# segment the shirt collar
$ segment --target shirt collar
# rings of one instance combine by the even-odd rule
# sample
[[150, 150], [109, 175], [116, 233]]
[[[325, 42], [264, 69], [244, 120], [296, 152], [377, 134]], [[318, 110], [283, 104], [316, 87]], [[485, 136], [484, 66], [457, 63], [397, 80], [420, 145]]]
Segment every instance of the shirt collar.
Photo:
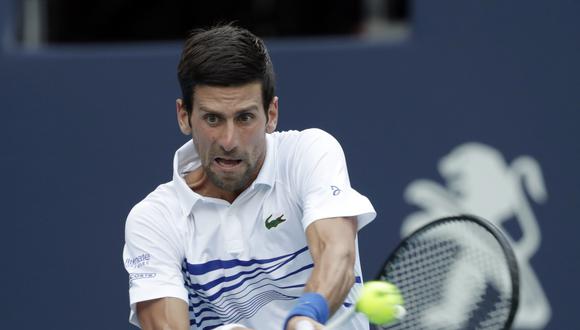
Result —
[[[188, 186], [183, 177], [186, 173], [190, 172], [201, 166], [201, 162], [192, 140], [191, 139], [176, 151], [173, 162], [173, 182], [176, 188], [177, 195], [183, 215], [189, 215], [195, 204], [204, 197], [196, 193]], [[266, 134], [266, 139], [267, 149], [265, 159], [261, 169], [257, 177], [248, 189], [253, 189], [261, 185], [267, 186], [269, 188], [273, 187], [276, 175], [275, 167], [276, 159], [276, 149], [271, 134]]]
[[266, 134], [266, 139], [267, 147], [265, 159], [261, 169], [258, 175], [250, 187], [254, 187], [260, 185], [265, 185], [271, 188], [274, 184], [276, 176], [275, 164], [276, 162], [276, 150], [273, 139], [274, 139], [271, 134]]
[[173, 162], [173, 182], [176, 188], [177, 195], [183, 214], [188, 215], [195, 204], [202, 196], [192, 191], [187, 184], [183, 176], [188, 172], [192, 171], [202, 165], [192, 140], [191, 139], [176, 151]]

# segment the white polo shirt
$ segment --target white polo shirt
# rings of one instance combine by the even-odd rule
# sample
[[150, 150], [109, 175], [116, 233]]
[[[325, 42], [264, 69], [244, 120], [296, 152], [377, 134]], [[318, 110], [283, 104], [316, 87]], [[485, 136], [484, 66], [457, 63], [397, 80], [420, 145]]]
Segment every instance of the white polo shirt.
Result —
[[[376, 214], [369, 200], [351, 188], [344, 155], [339, 143], [330, 135], [318, 128], [301, 131], [276, 132], [267, 135], [267, 154], [257, 179], [231, 204], [224, 200], [202, 196], [192, 191], [182, 177], [202, 165], [191, 140], [175, 153], [173, 181], [160, 186], [132, 209], [127, 219], [123, 257], [130, 280], [131, 323], [138, 325], [135, 308], [137, 302], [164, 297], [176, 297], [189, 303], [191, 329], [212, 329], [223, 324], [239, 323], [256, 330], [281, 328], [283, 320], [301, 294], [313, 268], [313, 262], [307, 246], [305, 231], [308, 225], [319, 219], [344, 216], [358, 216], [359, 229], [374, 219]], [[346, 310], [361, 287], [361, 269], [357, 251], [355, 270], [356, 282], [344, 303], [334, 317]], [[368, 323], [364, 317], [358, 316], [343, 326], [344, 330], [368, 330]]]

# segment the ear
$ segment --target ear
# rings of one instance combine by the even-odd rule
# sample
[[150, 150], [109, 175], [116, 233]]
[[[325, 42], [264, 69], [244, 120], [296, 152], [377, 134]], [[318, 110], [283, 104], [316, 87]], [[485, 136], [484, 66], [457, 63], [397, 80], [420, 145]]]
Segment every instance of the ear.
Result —
[[268, 121], [266, 125], [266, 131], [267, 133], [271, 133], [275, 131], [277, 125], [278, 115], [278, 97], [275, 96], [269, 106], [268, 111]]
[[190, 123], [190, 117], [187, 112], [186, 110], [182, 99], [177, 99], [176, 102], [176, 108], [178, 124], [180, 129], [183, 134], [187, 135], [191, 135], [192, 133], [192, 129]]

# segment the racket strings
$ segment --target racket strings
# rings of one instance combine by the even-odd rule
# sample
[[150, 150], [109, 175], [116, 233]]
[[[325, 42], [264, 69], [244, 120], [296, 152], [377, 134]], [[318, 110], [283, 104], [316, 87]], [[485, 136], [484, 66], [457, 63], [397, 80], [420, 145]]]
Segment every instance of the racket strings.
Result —
[[510, 270], [502, 247], [491, 233], [476, 223], [458, 220], [433, 226], [418, 235], [414, 235], [399, 248], [392, 259], [383, 271], [384, 279], [398, 286], [405, 300], [407, 315], [403, 320], [384, 329], [440, 329], [444, 330], [463, 329], [502, 329], [510, 313], [512, 292]]

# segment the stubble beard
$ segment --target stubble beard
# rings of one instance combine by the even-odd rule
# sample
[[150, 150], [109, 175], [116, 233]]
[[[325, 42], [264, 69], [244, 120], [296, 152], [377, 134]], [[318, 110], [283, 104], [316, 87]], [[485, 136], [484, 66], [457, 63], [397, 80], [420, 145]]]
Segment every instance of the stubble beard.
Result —
[[219, 188], [225, 191], [238, 194], [245, 190], [249, 185], [251, 180], [253, 176], [254, 167], [244, 161], [243, 162], [247, 165], [246, 170], [242, 173], [238, 175], [225, 177], [219, 175], [212, 170], [210, 164], [206, 162], [203, 166], [205, 172], [212, 183]]

